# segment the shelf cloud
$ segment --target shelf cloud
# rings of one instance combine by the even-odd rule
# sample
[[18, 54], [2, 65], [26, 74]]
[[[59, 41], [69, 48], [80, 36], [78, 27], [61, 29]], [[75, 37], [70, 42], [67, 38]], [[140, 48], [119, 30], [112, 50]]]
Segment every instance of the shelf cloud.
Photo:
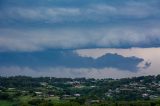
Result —
[[[39, 0], [38, 2], [35, 0], [0, 0], [0, 74], [5, 75], [9, 74], [13, 75], [16, 73], [20, 73], [26, 75], [36, 75], [36, 71], [40, 73], [39, 75], [47, 75], [53, 70], [57, 70], [53, 74], [61, 76], [61, 72], [66, 72], [66, 75], [77, 76], [79, 72], [82, 76], [90, 72], [88, 76], [92, 76], [92, 74], [95, 78], [98, 72], [106, 73], [113, 76], [117, 73], [121, 73], [121, 77], [129, 75], [136, 75], [143, 71], [141, 75], [145, 74], [144, 70], [146, 70], [149, 75], [152, 73], [149, 69], [153, 70], [154, 74], [158, 73], [157, 68], [159, 62], [157, 58], [159, 53], [160, 43], [160, 0]], [[89, 56], [98, 53], [102, 53], [104, 49], [111, 50], [96, 58], [84, 56], [75, 51], [81, 50], [87, 52], [87, 49], [95, 49], [94, 53], [89, 52]], [[120, 53], [121, 49], [127, 52]], [[13, 72], [9, 72], [13, 69]], [[113, 53], [114, 49], [116, 52]]]
[[73, 0], [66, 1], [62, 0], [58, 1], [54, 0], [40, 0], [39, 2], [27, 0], [16, 0], [12, 1], [8, 0], [1, 0], [0, 3], [1, 7], [0, 12], [0, 47], [1, 51], [36, 51], [48, 49], [68, 49], [91, 48], [123, 48], [140, 47], [144, 48], [155, 47], [160, 47], [160, 31], [159, 29], [160, 25], [159, 21], [160, 17], [160, 11], [159, 0], [149, 1], [150, 0], [145, 1], [143, 0], [139, 1], [131, 0], [123, 1], [125, 0], [117, 1], [118, 0], [109, 1], [101, 0], [103, 1], [91, 0], [76, 0], [76, 2]]

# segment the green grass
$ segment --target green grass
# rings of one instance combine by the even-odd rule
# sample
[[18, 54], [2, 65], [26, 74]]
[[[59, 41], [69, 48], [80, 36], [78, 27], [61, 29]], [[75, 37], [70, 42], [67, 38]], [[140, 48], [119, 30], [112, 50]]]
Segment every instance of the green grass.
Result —
[[0, 100], [0, 106], [12, 106], [12, 103], [8, 101]]
[[29, 96], [20, 96], [18, 99], [19, 102], [22, 103], [29, 103], [27, 102], [33, 99], [33, 97]]
[[55, 96], [54, 97], [50, 97], [46, 98], [46, 100], [59, 101], [60, 101], [59, 98], [60, 97]]

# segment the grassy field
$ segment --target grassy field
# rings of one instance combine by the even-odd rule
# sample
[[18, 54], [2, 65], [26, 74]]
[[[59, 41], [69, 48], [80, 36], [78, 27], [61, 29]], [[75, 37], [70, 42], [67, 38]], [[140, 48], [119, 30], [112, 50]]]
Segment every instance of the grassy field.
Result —
[[29, 96], [20, 96], [18, 99], [19, 102], [24, 103], [29, 103], [27, 102], [33, 99], [33, 97]]
[[0, 100], [0, 106], [12, 106], [12, 103], [8, 101]]

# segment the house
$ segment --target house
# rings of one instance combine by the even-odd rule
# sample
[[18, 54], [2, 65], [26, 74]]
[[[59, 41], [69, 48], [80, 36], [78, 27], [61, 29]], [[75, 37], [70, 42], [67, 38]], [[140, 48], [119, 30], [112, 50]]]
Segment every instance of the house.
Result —
[[68, 99], [72, 96], [70, 95], [64, 95], [60, 98], [63, 99]]
[[38, 96], [42, 96], [43, 93], [42, 92], [38, 92], [38, 91], [34, 93]]
[[95, 88], [97, 86], [90, 86], [91, 88]]
[[110, 97], [112, 97], [112, 93], [105, 93], [105, 96]]
[[78, 94], [74, 94], [75, 97], [80, 97], [82, 95]]
[[90, 103], [93, 103], [91, 104], [96, 103], [100, 103], [100, 100], [90, 100]]
[[14, 88], [8, 88], [8, 90], [13, 91], [17, 89]]
[[49, 94], [49, 97], [54, 97], [54, 95], [53, 94]]
[[140, 90], [144, 90], [148, 89], [144, 86], [139, 87]]
[[149, 94], [145, 93], [141, 95], [143, 96], [141, 97], [145, 98], [149, 97]]
[[45, 82], [40, 82], [40, 85], [43, 86], [47, 86], [49, 84]]

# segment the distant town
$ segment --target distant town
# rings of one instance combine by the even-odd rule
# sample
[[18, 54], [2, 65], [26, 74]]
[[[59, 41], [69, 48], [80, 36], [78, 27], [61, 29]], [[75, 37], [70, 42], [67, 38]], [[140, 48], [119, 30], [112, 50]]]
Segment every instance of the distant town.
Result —
[[7, 77], [0, 77], [0, 104], [5, 104], [0, 106], [82, 106], [80, 105], [86, 106], [90, 105], [99, 106], [123, 106], [119, 104], [125, 104], [124, 106], [140, 106], [134, 104], [142, 104], [145, 106], [159, 106], [160, 104], [160, 75], [156, 75], [158, 76], [145, 76], [129, 78], [117, 79], [98, 79], [74, 78], [76, 79], [69, 78], [65, 78], [43, 77], [35, 78], [23, 76]]

